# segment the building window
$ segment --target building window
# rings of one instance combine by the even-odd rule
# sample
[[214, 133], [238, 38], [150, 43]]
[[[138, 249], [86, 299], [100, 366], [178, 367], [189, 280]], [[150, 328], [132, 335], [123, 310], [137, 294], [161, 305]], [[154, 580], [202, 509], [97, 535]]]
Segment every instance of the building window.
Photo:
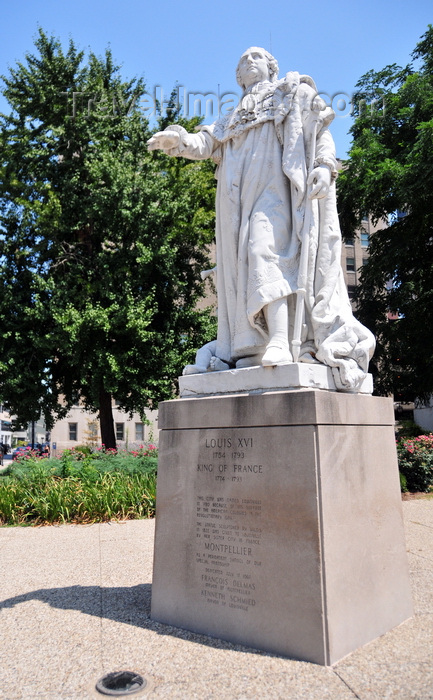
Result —
[[77, 434], [78, 432], [77, 427], [78, 427], [77, 423], [69, 423], [69, 440], [72, 441], [77, 441]]
[[348, 295], [350, 300], [352, 300], [354, 297], [356, 286], [354, 285], [348, 285], [347, 290], [348, 288]]
[[140, 422], [139, 423], [135, 423], [135, 441], [144, 441], [144, 424]]
[[369, 234], [366, 232], [361, 232], [361, 246], [364, 247], [368, 247], [369, 243]]
[[121, 441], [125, 440], [124, 439], [124, 423], [117, 423], [115, 424], [116, 432], [116, 440]]
[[353, 247], [354, 245], [354, 239], [352, 238], [347, 238], [345, 241], [345, 245]]
[[349, 272], [355, 272], [355, 259], [353, 258], [346, 258], [346, 270]]
[[362, 264], [363, 266], [367, 263], [369, 258], [367, 257], [363, 257], [362, 260]]

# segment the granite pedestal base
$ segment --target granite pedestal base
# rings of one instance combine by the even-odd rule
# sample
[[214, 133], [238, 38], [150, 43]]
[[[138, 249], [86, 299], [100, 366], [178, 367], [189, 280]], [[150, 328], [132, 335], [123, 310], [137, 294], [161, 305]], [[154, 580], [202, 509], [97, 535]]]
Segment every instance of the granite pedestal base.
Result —
[[266, 394], [183, 399], [161, 403], [159, 412], [160, 440], [154, 570], [151, 618], [163, 623], [289, 657], [329, 665], [407, 619], [412, 613], [395, 446], [393, 406], [391, 399], [314, 390], [301, 390]]

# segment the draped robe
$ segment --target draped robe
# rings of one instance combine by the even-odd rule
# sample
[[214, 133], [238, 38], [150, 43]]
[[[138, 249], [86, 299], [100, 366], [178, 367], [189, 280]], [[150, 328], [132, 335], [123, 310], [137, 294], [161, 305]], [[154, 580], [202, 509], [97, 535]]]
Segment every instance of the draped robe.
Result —
[[[266, 81], [250, 88], [234, 111], [194, 134], [189, 134], [179, 126], [170, 126], [180, 133], [180, 145], [168, 153], [194, 159], [213, 158], [218, 165], [216, 207], [218, 330], [215, 355], [229, 364], [252, 355], [262, 355], [269, 339], [264, 309], [272, 301], [287, 297], [289, 318], [289, 343], [293, 338], [293, 324], [298, 283], [300, 250], [306, 218], [306, 207], [312, 207], [306, 239], [308, 262], [304, 320], [300, 361], [320, 362], [332, 367], [337, 387], [342, 390], [356, 391], [364, 379], [375, 344], [374, 335], [354, 318], [341, 269], [341, 236], [336, 205], [335, 184], [337, 169], [334, 144], [328, 128], [335, 114], [319, 99], [312, 78], [289, 72], [284, 79], [274, 83]], [[332, 184], [326, 197], [320, 200], [307, 198], [307, 177], [313, 165], [326, 165], [331, 170]], [[309, 162], [313, 137], [316, 141], [314, 164]]]

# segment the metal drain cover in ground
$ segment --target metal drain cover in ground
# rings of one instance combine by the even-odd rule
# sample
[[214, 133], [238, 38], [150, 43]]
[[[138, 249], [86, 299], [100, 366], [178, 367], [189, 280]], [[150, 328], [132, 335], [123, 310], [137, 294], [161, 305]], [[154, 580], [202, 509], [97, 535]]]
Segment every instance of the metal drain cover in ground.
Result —
[[144, 689], [146, 686], [146, 680], [140, 675], [134, 672], [128, 671], [120, 671], [110, 673], [101, 678], [96, 684], [96, 689], [103, 694], [116, 697], [120, 697], [130, 695]]

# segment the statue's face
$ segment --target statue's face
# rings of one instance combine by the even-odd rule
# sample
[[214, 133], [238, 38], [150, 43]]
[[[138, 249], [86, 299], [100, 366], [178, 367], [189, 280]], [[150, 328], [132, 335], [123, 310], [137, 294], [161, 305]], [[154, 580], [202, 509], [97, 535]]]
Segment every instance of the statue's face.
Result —
[[241, 57], [238, 67], [239, 72], [242, 83], [246, 88], [264, 80], [269, 80], [269, 68], [267, 59], [264, 53], [259, 48], [250, 48]]

